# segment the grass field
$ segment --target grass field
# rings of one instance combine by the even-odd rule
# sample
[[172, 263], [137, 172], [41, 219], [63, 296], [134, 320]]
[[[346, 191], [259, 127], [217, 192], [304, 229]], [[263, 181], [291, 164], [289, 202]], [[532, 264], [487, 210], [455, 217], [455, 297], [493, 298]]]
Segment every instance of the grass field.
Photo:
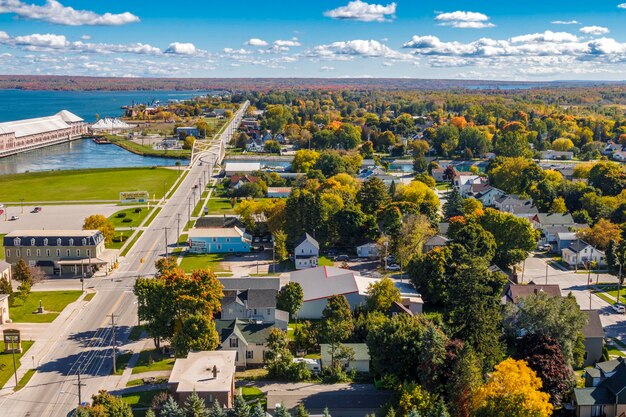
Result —
[[83, 297], [83, 301], [88, 302], [92, 300], [96, 294], [96, 292], [92, 292], [87, 294], [86, 294], [84, 298]]
[[192, 155], [190, 150], [156, 150], [151, 147], [153, 146], [146, 145], [142, 145], [133, 141], [115, 136], [107, 135], [110, 141], [124, 149], [136, 154], [144, 156], [152, 156], [174, 158], [180, 158], [182, 163], [186, 163], [181, 159], [188, 158]]
[[5, 175], [1, 176], [3, 185], [0, 189], [0, 201], [16, 202], [23, 198], [25, 202], [38, 201], [105, 200], [119, 200], [119, 193], [123, 191], [147, 191], [151, 197], [155, 194], [157, 198], [162, 198], [164, 189], [169, 189], [179, 175], [179, 171], [161, 168], [125, 168], [123, 169], [109, 169], [75, 170], [47, 172], [38, 172], [19, 174]]
[[[16, 298], [14, 304], [10, 309], [10, 317], [13, 322], [48, 323], [53, 321], [67, 305], [77, 300], [83, 291], [42, 291], [40, 292], [31, 292], [25, 300]], [[41, 314], [34, 314], [38, 307], [40, 299], [44, 308], [47, 313]]]
[[[167, 390], [154, 389], [156, 390], [145, 391], [133, 393], [123, 393], [121, 396], [124, 402], [125, 402], [131, 406], [131, 408], [149, 408], [154, 397], [161, 392], [167, 392]], [[141, 411], [133, 411], [133, 416], [145, 416], [145, 410]]]
[[151, 350], [145, 350], [140, 353], [137, 362], [133, 368], [132, 374], [138, 374], [146, 372], [172, 370], [174, 365], [175, 358], [164, 357], [155, 349]]
[[334, 262], [331, 260], [323, 256], [320, 256], [318, 260], [318, 266], [334, 266]]
[[267, 399], [266, 394], [262, 392], [259, 388], [255, 387], [249, 387], [243, 386], [245, 387], [241, 387], [241, 394], [245, 401], [248, 403], [252, 402], [252, 404], [256, 403], [257, 401], [261, 403], [264, 409], [267, 404]]
[[[4, 386], [5, 383], [12, 377], [14, 372], [12, 354], [5, 354], [4, 351], [5, 347], [4, 342], [0, 340], [0, 387]], [[31, 341], [22, 341], [22, 354], [15, 354], [17, 368], [19, 368], [21, 364], [20, 360], [32, 345], [34, 343]]]
[[135, 212], [136, 208], [132, 208], [121, 210], [115, 213], [111, 216], [109, 218], [115, 227], [119, 228], [138, 227], [141, 223], [148, 215], [154, 208], [149, 209], [146, 207], [140, 207], [141, 211], [138, 213]]
[[[230, 214], [234, 213], [234, 209], [231, 205], [230, 199], [226, 198], [212, 198], [208, 200], [207, 206], [209, 214]], [[235, 207], [238, 205], [236, 203]]]
[[14, 391], [18, 391], [20, 390], [27, 385], [30, 380], [37, 370], [33, 369], [29, 369], [19, 381], [17, 385], [14, 389]]
[[200, 269], [209, 268], [215, 272], [228, 272], [223, 267], [220, 262], [222, 262], [225, 257], [221, 254], [192, 254], [186, 253], [183, 257], [180, 266], [185, 272], [189, 273], [194, 270]]
[[133, 232], [129, 230], [125, 231], [116, 231], [112, 242], [106, 245], [107, 250], [108, 249], [120, 249], [132, 234]]

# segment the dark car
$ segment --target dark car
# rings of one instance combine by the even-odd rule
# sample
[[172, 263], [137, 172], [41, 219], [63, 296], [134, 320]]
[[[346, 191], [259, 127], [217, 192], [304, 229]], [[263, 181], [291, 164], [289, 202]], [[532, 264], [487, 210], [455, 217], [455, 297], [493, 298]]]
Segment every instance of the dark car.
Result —
[[38, 213], [42, 211], [42, 207], [35, 207], [32, 212], [33, 213]]
[[349, 259], [348, 255], [345, 255], [343, 254], [336, 257], [336, 261], [343, 262], [347, 262]]

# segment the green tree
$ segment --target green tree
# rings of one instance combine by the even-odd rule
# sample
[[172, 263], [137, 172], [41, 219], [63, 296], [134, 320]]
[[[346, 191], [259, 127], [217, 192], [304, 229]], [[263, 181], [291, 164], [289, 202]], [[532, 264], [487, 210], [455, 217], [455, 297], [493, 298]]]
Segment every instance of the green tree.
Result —
[[209, 417], [209, 412], [207, 408], [204, 400], [198, 396], [197, 392], [194, 390], [187, 398], [184, 404], [183, 408], [185, 413], [185, 417]]
[[280, 153], [281, 151], [281, 146], [279, 142], [275, 140], [269, 140], [265, 142], [264, 146], [264, 150], [269, 153]]
[[446, 220], [448, 220], [453, 217], [460, 216], [464, 215], [464, 201], [461, 195], [457, 189], [453, 187], [453, 190], [449, 192], [446, 201], [443, 206], [444, 216]]
[[361, 128], [357, 126], [351, 124], [343, 123], [335, 134], [336, 138], [336, 143], [342, 148], [348, 150], [356, 148], [361, 142]]
[[465, 347], [460, 353], [458, 358], [455, 362], [450, 376], [445, 383], [445, 390], [448, 403], [451, 414], [456, 417], [469, 417], [471, 412], [473, 395], [482, 384], [482, 370], [478, 359], [471, 348]]
[[20, 258], [17, 263], [15, 269], [13, 273], [13, 278], [20, 283], [17, 290], [17, 295], [19, 299], [25, 300], [31, 291], [32, 283], [32, 275], [30, 269], [24, 260]]
[[352, 334], [354, 327], [352, 313], [347, 299], [342, 295], [334, 295], [328, 298], [326, 306], [322, 312], [321, 331], [321, 336], [330, 346], [331, 363], [335, 365], [335, 357], [338, 349], [343, 341], [347, 339]]
[[309, 417], [309, 413], [301, 402], [299, 402], [295, 410], [295, 416], [293, 417]]
[[459, 141], [459, 131], [457, 127], [453, 125], [442, 125], [437, 131], [434, 139], [433, 144], [438, 153], [443, 156], [448, 156], [457, 148]]
[[219, 336], [215, 326], [215, 322], [208, 317], [203, 315], [191, 315], [183, 319], [179, 329], [176, 332], [172, 340], [172, 345], [175, 349], [178, 356], [183, 358], [190, 350], [205, 351], [216, 349], [219, 344]]
[[394, 302], [400, 302], [400, 290], [395, 286], [393, 281], [390, 278], [386, 277], [379, 281], [369, 285], [367, 293], [367, 300], [366, 304], [368, 311], [388, 312]]
[[291, 417], [291, 415], [287, 409], [288, 408], [284, 407], [281, 403], [281, 405], [278, 405], [275, 410], [275, 417]]
[[186, 136], [184, 140], [183, 147], [183, 149], [188, 150], [189, 150], [193, 149], [196, 139], [194, 136]]
[[626, 186], [626, 173], [623, 168], [623, 167], [616, 163], [607, 161], [599, 162], [592, 167], [589, 173], [589, 182], [592, 186], [601, 190], [604, 195], [609, 195], [613, 196], [622, 192]]
[[174, 399], [173, 397], [169, 396], [167, 400], [163, 405], [160, 412], [159, 417], [185, 417], [185, 412]]
[[0, 294], [10, 295], [9, 296], [9, 305], [12, 306], [14, 301], [14, 293], [12, 285], [8, 278], [1, 278], [0, 281]]
[[427, 171], [428, 167], [428, 162], [422, 152], [418, 152], [414, 157], [413, 162], [413, 170], [417, 173], [423, 173]]
[[450, 222], [461, 226], [457, 227], [450, 227], [448, 237], [465, 248], [468, 254], [472, 257], [483, 257], [487, 262], [491, 262], [496, 252], [496, 242], [494, 236], [474, 221], [464, 222], [466, 221]]
[[285, 285], [277, 295], [277, 307], [282, 310], [289, 312], [290, 317], [294, 317], [302, 305], [304, 297], [303, 291], [301, 285], [296, 282], [290, 282]]
[[220, 402], [216, 399], [215, 398], [209, 410], [209, 416], [212, 417], [227, 417], [227, 414], [224, 409], [219, 403]]
[[504, 331], [510, 340], [514, 340], [519, 336], [526, 334], [544, 335], [556, 339], [561, 347], [567, 365], [577, 365], [574, 356], [574, 351], [580, 333], [587, 320], [586, 314], [580, 310], [575, 299], [571, 294], [566, 297], [552, 297], [545, 293], [540, 292], [528, 296], [516, 304], [512, 303], [506, 305], [504, 312]]
[[503, 348], [500, 338], [502, 332], [501, 328], [500, 297], [507, 278], [501, 273], [492, 273], [488, 268], [489, 264], [480, 258], [471, 258], [468, 254], [458, 259], [455, 269], [451, 275], [448, 290], [449, 297], [446, 306], [446, 316], [455, 337], [465, 341], [476, 353], [482, 361], [484, 370], [490, 370], [501, 357], [503, 353]]
[[376, 177], [372, 177], [364, 182], [357, 194], [357, 200], [361, 206], [362, 211], [367, 214], [375, 214], [391, 201], [387, 188], [382, 180]]
[[565, 204], [565, 200], [561, 197], [556, 197], [552, 202], [550, 208], [550, 213], [566, 213], [568, 212], [567, 208]]
[[503, 135], [498, 137], [494, 148], [496, 155], [504, 157], [527, 157], [530, 153], [528, 142], [525, 134], [518, 132], [507, 132]]
[[427, 301], [435, 305], [443, 305], [447, 302], [450, 272], [448, 271], [449, 267], [452, 263], [453, 255], [451, 247], [437, 247], [424, 254], [416, 255], [409, 264], [408, 269], [409, 276], [413, 284]]
[[99, 393], [93, 396], [91, 407], [93, 408], [97, 408], [101, 407], [107, 417], [133, 417], [133, 414], [130, 405], [123, 401], [121, 397], [111, 395], [111, 394], [106, 391], [101, 390]]
[[277, 230], [279, 231], [274, 232], [274, 243], [275, 247], [274, 247], [276, 259], [278, 262], [282, 262], [288, 258], [288, 252], [286, 244], [287, 236], [282, 230]]
[[535, 249], [537, 240], [537, 235], [530, 222], [526, 219], [517, 217], [512, 214], [498, 211], [498, 210], [487, 208], [482, 216], [480, 216], [478, 222], [483, 228], [494, 236], [496, 243], [496, 253], [493, 261], [501, 267], [509, 267], [522, 261], [527, 258], [530, 251]]
[[411, 215], [406, 217], [397, 235], [394, 240], [394, 252], [402, 268], [406, 267], [413, 258], [415, 256], [422, 252], [423, 244], [431, 237], [435, 235], [435, 231], [431, 225], [429, 219], [422, 215]]
[[83, 230], [99, 230], [103, 235], [105, 239], [105, 245], [110, 245], [112, 242], [115, 235], [115, 228], [112, 222], [103, 215], [97, 214], [85, 218], [83, 226]]
[[233, 408], [229, 413], [229, 417], [250, 417], [250, 407], [241, 395], [237, 395], [234, 399]]
[[490, 163], [487, 170], [490, 182], [490, 184], [508, 193], [517, 194], [527, 194], [533, 185], [544, 179], [544, 175], [542, 169], [534, 162], [523, 157], [509, 158], [498, 157]]
[[265, 412], [262, 407], [260, 402], [257, 402], [252, 408], [251, 410], [250, 417], [264, 417], [266, 416]]

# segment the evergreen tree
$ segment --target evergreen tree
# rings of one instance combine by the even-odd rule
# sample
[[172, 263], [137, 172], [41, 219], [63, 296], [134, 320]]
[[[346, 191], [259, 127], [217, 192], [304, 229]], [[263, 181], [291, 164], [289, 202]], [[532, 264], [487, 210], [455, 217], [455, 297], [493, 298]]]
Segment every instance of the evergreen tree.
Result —
[[174, 399], [174, 398], [170, 396], [163, 406], [160, 413], [160, 417], [185, 417], [185, 413]]
[[257, 402], [254, 407], [253, 407], [251, 412], [250, 417], [265, 417], [265, 412], [262, 407], [260, 403], [261, 402]]
[[156, 416], [155, 412], [151, 409], [150, 409], [146, 411], [145, 417], [156, 417]]
[[245, 401], [241, 395], [237, 395], [234, 400], [234, 405], [232, 410], [230, 410], [230, 417], [250, 417], [250, 408]]
[[331, 417], [331, 415], [327, 407], [325, 407], [323, 411], [323, 412], [322, 416], [325, 417]]
[[276, 407], [275, 413], [275, 417], [291, 417], [291, 415], [288, 410], [284, 406], [280, 405]]
[[216, 399], [215, 399], [212, 404], [210, 409], [209, 410], [209, 416], [212, 417], [225, 417], [228, 415], [227, 414], [224, 409], [219, 403], [220, 402]]
[[450, 218], [458, 216], [462, 216], [464, 213], [464, 204], [463, 199], [458, 190], [455, 188], [447, 195], [447, 201], [444, 203], [443, 208], [445, 219], [449, 220]]
[[209, 413], [206, 407], [205, 401], [199, 397], [195, 389], [190, 396], [186, 400], [184, 406], [185, 417], [208, 417]]
[[309, 413], [308, 412], [302, 403], [298, 403], [298, 404], [295, 410], [295, 417], [309, 417]]
[[9, 296], [9, 305], [13, 305], [14, 295], [13, 289], [11, 284], [9, 280], [2, 278], [4, 279], [0, 279], [0, 294], [8, 294]]

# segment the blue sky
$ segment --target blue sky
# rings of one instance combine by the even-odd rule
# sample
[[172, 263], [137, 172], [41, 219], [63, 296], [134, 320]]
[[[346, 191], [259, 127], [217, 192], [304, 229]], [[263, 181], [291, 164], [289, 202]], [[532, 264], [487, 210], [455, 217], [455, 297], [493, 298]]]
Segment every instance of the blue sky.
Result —
[[575, 79], [626, 80], [626, 2], [601, 0], [592, 2], [528, 0], [523, 3], [473, 0], [426, 2], [413, 0], [379, 1], [344, 0], [298, 2], [288, 1], [226, 1], [157, 0], [136, 2], [68, 0], [0, 0], [0, 74], [55, 74], [64, 75], [186, 77], [390, 77], [525, 80], [568, 80]]

